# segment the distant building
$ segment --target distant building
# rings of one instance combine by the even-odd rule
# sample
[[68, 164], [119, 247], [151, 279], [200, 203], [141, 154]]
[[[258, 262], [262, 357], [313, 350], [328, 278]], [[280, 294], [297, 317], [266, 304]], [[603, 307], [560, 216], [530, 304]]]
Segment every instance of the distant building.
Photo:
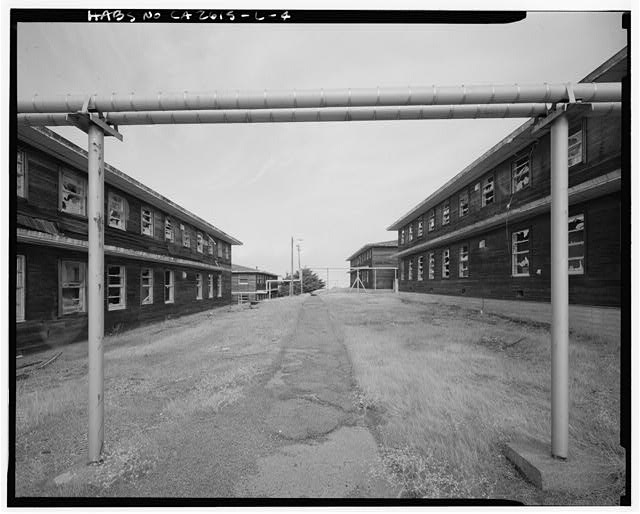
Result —
[[[211, 308], [231, 301], [231, 245], [242, 244], [238, 240], [113, 167], [105, 163], [104, 212], [104, 334], [123, 328]], [[16, 312], [16, 345], [18, 349], [36, 348], [87, 339], [87, 260], [88, 256], [87, 189], [87, 152], [54, 132], [45, 128], [18, 127], [15, 206]]]
[[[359, 268], [365, 269], [350, 271], [350, 286], [354, 285], [359, 277], [363, 286], [367, 289], [393, 289], [396, 276], [397, 260], [396, 254], [398, 249], [398, 244], [396, 240], [366, 244], [346, 259], [350, 264], [350, 269]], [[381, 269], [370, 269], [372, 268], [383, 268]]]
[[[400, 261], [400, 290], [404, 291], [550, 302], [550, 230], [550, 135], [548, 129], [536, 130], [536, 120], [531, 118], [389, 227], [398, 233], [398, 257]], [[568, 247], [569, 298], [571, 303], [607, 306], [621, 306], [621, 189], [622, 185], [621, 118], [616, 116], [584, 117], [579, 109], [568, 109], [567, 114], [569, 121], [569, 196]], [[625, 48], [584, 78], [582, 82], [620, 82], [627, 74], [627, 52]]]
[[255, 268], [246, 267], [235, 264], [232, 267], [232, 285], [231, 287], [233, 300], [240, 302], [254, 300], [262, 300], [269, 297], [269, 291], [271, 291], [271, 297], [277, 296], [278, 290], [278, 285], [274, 282], [267, 285], [267, 280], [278, 280], [278, 275]]

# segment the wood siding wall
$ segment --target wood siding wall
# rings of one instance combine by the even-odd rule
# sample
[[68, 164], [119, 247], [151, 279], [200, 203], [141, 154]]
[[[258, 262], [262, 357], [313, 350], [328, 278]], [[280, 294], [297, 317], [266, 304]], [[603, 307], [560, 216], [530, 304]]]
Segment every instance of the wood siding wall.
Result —
[[[398, 251], [396, 247], [370, 247], [353, 258], [350, 262], [350, 267], [398, 267], [397, 258], [393, 257]], [[394, 270], [376, 270], [375, 275], [373, 270], [368, 270], [368, 274], [363, 275], [360, 271], [360, 276], [365, 288], [372, 289], [393, 289], [395, 274]], [[350, 285], [353, 285], [356, 279], [356, 272], [351, 272], [350, 277]]]
[[[402, 259], [407, 279], [408, 262], [412, 259], [414, 272], [413, 280], [400, 280], [400, 291], [459, 295], [520, 300], [550, 301], [550, 214], [545, 214], [430, 250], [420, 252]], [[569, 275], [569, 302], [575, 304], [610, 306], [620, 306], [621, 269], [620, 256], [620, 194], [612, 194], [593, 201], [571, 206], [569, 215], [585, 214], [585, 275]], [[530, 277], [513, 277], [511, 266], [511, 233], [523, 229], [529, 229], [530, 251]], [[459, 279], [459, 249], [462, 244], [469, 244], [469, 277]], [[447, 247], [450, 252], [450, 278], [442, 279], [442, 252]], [[433, 280], [428, 279], [428, 256], [433, 251], [435, 255], [435, 276]], [[418, 258], [422, 255], [425, 260], [424, 280], [417, 281]], [[485, 241], [485, 248], [479, 248], [480, 239]]]
[[[200, 270], [175, 266], [165, 266], [155, 263], [148, 263], [105, 255], [105, 288], [107, 283], [108, 266], [125, 266], [126, 280], [126, 307], [121, 310], [108, 310], [106, 296], [104, 302], [105, 324], [105, 335], [124, 328], [132, 328], [141, 324], [162, 320], [227, 304], [231, 301], [231, 272], [216, 273], [205, 269]], [[62, 315], [59, 306], [59, 267], [62, 260], [87, 262], [87, 254], [48, 247], [45, 252], [41, 246], [18, 244], [16, 249], [17, 253], [25, 256], [26, 267], [25, 300], [25, 321], [16, 324], [17, 349], [38, 349], [65, 343], [87, 339], [87, 312]], [[153, 268], [153, 304], [141, 305], [142, 295], [140, 272], [142, 268]], [[174, 303], [164, 303], [164, 270], [174, 271]], [[196, 272], [203, 275], [203, 300], [196, 300]], [[208, 274], [214, 274], [214, 298], [208, 296]], [[222, 279], [222, 297], [218, 298], [217, 280], [220, 275]]]
[[[193, 227], [184, 221], [171, 216], [108, 184], [105, 184], [105, 234], [105, 244], [213, 264], [231, 265], [231, 245]], [[21, 146], [27, 157], [27, 199], [17, 198], [17, 213], [54, 222], [59, 231], [66, 236], [87, 241], [88, 227], [86, 217], [59, 211], [59, 172], [61, 168], [72, 170], [80, 176], [86, 179], [86, 173], [70, 167], [31, 147]], [[128, 205], [128, 214], [125, 231], [108, 226], [108, 204], [110, 191], [125, 199]], [[153, 237], [141, 234], [141, 207], [147, 207], [152, 210], [154, 223]], [[206, 245], [210, 236], [217, 242], [214, 255], [209, 255], [206, 246], [201, 254], [196, 250], [197, 233], [201, 233]], [[170, 219], [174, 232], [174, 242], [165, 241], [165, 217]], [[183, 237], [180, 227], [181, 223], [185, 227], [185, 231], [191, 238], [190, 248], [183, 248]], [[229, 246], [228, 255], [218, 256], [217, 245]]]
[[[450, 206], [450, 223], [442, 225], [442, 211], [446, 201], [433, 206], [436, 223], [435, 230], [428, 232], [429, 209], [404, 226], [406, 244], [400, 244], [402, 231], [398, 231], [399, 251], [404, 250], [505, 212], [520, 207], [550, 194], [550, 136], [548, 132], [536, 142], [503, 162], [477, 180], [461, 185], [447, 200]], [[425, 282], [418, 284], [401, 282], [400, 289], [447, 294], [464, 294], [497, 298], [520, 298], [546, 301], [550, 299], [548, 264], [550, 259], [549, 232], [549, 215], [520, 222], [509, 228], [509, 233], [519, 227], [532, 227], [531, 255], [542, 269], [542, 275], [523, 279], [510, 277], [510, 242], [503, 228], [470, 238], [470, 260], [477, 264], [470, 264], [470, 276], [466, 279], [457, 280], [459, 242], [450, 243], [451, 278], [442, 283], [427, 280], [428, 261], [425, 256]], [[587, 231], [587, 271], [583, 277], [570, 276], [570, 302], [591, 305], [620, 305], [620, 195], [616, 194], [594, 199], [586, 204], [572, 206], [570, 212], [585, 211]], [[584, 161], [569, 168], [569, 188], [621, 168], [620, 118], [611, 117], [576, 120], [570, 125], [570, 129], [583, 126]], [[512, 194], [512, 162], [527, 153], [530, 157], [530, 186]], [[482, 191], [485, 180], [491, 174], [494, 178], [494, 203], [482, 207]], [[459, 194], [467, 190], [469, 197], [469, 212], [461, 218], [459, 214]], [[484, 268], [478, 269], [478, 241], [486, 238], [487, 249], [481, 255], [486, 255]], [[441, 249], [436, 251], [436, 277], [441, 276]], [[419, 219], [424, 219], [424, 235], [417, 238]], [[408, 240], [409, 225], [413, 226], [414, 239]], [[483, 287], [481, 282], [485, 277], [487, 281]]]

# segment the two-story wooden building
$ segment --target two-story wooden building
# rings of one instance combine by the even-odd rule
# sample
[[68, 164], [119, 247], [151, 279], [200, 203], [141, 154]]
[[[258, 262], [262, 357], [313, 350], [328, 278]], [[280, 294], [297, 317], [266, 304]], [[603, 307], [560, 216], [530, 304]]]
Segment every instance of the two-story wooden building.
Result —
[[[104, 246], [105, 250], [104, 281], [105, 334], [124, 327], [206, 309], [231, 301], [231, 246], [241, 242], [113, 167], [105, 163]], [[16, 181], [15, 244], [16, 280], [16, 348], [24, 349], [80, 340], [87, 337], [87, 259], [88, 255], [87, 190], [87, 152], [47, 128], [20, 127], [18, 131]]]
[[396, 278], [397, 259], [396, 255], [398, 251], [398, 244], [397, 240], [388, 241], [366, 244], [346, 259], [350, 264], [350, 286], [356, 284], [358, 277], [365, 289], [393, 289]]
[[234, 264], [232, 267], [232, 296], [234, 300], [240, 302], [254, 300], [261, 300], [278, 295], [278, 285], [274, 282], [268, 284], [267, 280], [278, 280], [278, 275], [256, 268], [252, 268]]
[[[536, 120], [532, 119], [522, 125], [390, 226], [388, 230], [398, 231], [401, 291], [543, 301], [550, 301], [550, 133], [536, 129]], [[586, 118], [578, 110], [569, 110], [569, 223], [569, 261], [570, 303], [619, 307], [621, 299], [621, 144], [621, 118], [614, 116]], [[583, 79], [583, 82], [620, 82], [627, 73], [627, 50], [623, 49]]]

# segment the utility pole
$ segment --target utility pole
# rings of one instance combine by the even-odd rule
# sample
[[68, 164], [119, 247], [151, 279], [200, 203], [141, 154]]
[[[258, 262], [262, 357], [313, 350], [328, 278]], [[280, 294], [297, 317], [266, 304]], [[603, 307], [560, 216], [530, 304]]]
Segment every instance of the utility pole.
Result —
[[300, 287], [300, 294], [304, 293], [303, 292], [303, 287], [302, 272], [300, 256], [300, 244], [298, 243], [295, 245], [297, 246], [298, 256], [298, 267], [299, 271]]
[[291, 240], [291, 264], [290, 287], [289, 296], [293, 296], [293, 265], [294, 267], [293, 260], [293, 247], [294, 239], [292, 235]]

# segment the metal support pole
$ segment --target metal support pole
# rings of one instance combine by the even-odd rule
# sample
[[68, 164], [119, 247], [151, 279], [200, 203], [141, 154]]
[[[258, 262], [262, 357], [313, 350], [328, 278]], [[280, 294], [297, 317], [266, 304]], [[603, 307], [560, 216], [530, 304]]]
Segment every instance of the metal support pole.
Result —
[[90, 123], [88, 127], [88, 269], [87, 277], [88, 289], [88, 349], [89, 403], [88, 454], [89, 462], [96, 462], [100, 460], [104, 439], [104, 378], [103, 365], [104, 307], [104, 134], [102, 128]]
[[297, 244], [298, 258], [298, 268], [299, 272], [300, 288], [300, 294], [304, 293], [303, 292], [303, 281], [301, 264], [300, 255], [300, 246], [301, 245]]
[[552, 321], [551, 331], [552, 353], [551, 357], [552, 377], [551, 434], [552, 456], [566, 460], [568, 451], [569, 396], [568, 391], [568, 349], [569, 331], [568, 288], [569, 284], [568, 275], [568, 123], [566, 115], [561, 115], [551, 124], [551, 287]]

